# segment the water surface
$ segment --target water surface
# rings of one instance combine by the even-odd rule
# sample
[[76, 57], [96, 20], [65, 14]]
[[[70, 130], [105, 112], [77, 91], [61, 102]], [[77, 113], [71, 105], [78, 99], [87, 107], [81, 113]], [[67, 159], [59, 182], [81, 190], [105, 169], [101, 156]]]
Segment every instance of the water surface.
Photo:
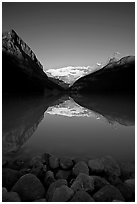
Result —
[[69, 96], [63, 96], [59, 97], [55, 96], [27, 96], [9, 97], [3, 99], [3, 158], [9, 159], [18, 158], [27, 158], [38, 154], [47, 152], [60, 157], [64, 156], [71, 157], [91, 157], [89, 158], [101, 157], [107, 155], [112, 155], [115, 159], [125, 161], [134, 161], [135, 145], [135, 131], [134, 124], [135, 120], [134, 113], [134, 99], [130, 96], [105, 96], [93, 95], [91, 96], [73, 96], [73, 98]]

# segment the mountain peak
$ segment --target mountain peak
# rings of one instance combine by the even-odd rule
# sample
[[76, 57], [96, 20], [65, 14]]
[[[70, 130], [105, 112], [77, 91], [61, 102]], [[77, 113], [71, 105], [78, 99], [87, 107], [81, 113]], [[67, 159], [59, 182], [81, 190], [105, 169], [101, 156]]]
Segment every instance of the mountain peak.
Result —
[[9, 52], [8, 53], [17, 56], [15, 57], [19, 57], [21, 58], [26, 56], [30, 57], [32, 61], [36, 63], [42, 70], [43, 68], [43, 67], [39, 61], [38, 60], [36, 56], [29, 46], [21, 39], [14, 29], [10, 29], [9, 31], [3, 33], [2, 36], [2, 41], [3, 51]]

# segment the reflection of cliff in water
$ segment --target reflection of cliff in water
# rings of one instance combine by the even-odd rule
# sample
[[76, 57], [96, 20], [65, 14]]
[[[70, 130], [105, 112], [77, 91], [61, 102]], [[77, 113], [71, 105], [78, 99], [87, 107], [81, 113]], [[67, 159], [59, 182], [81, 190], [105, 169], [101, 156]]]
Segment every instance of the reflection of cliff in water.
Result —
[[3, 97], [3, 112], [2, 116], [3, 128], [3, 152], [5, 156], [12, 153], [21, 151], [21, 148], [26, 142], [33, 134], [37, 128], [44, 116], [45, 111], [46, 112], [53, 115], [61, 115], [71, 117], [93, 117], [97, 119], [107, 119], [108, 122], [112, 123], [117, 122], [122, 125], [129, 126], [134, 125], [135, 119], [135, 109], [134, 98], [126, 96], [115, 96], [95, 95], [89, 96], [77, 95], [73, 95], [73, 99], [67, 95], [61, 96], [54, 96], [52, 95], [46, 96], [34, 95], [36, 96], [8, 97], [7, 98]]
[[133, 95], [128, 95], [122, 94], [124, 95], [118, 95], [114, 94], [112, 95], [74, 95], [72, 96], [75, 102], [81, 106], [93, 111], [98, 114], [102, 115], [104, 117], [111, 123], [117, 122], [122, 125], [129, 126], [133, 126], [135, 123], [135, 100]]
[[2, 123], [3, 133], [3, 153], [9, 153], [18, 151], [23, 144], [30, 138], [37, 128], [37, 127], [44, 116], [44, 113], [50, 104], [57, 99], [57, 96], [54, 96], [50, 95], [45, 97], [41, 95], [34, 95], [32, 96], [19, 96], [13, 97], [9, 96], [7, 97], [3, 97], [3, 110], [2, 119], [3, 125]]

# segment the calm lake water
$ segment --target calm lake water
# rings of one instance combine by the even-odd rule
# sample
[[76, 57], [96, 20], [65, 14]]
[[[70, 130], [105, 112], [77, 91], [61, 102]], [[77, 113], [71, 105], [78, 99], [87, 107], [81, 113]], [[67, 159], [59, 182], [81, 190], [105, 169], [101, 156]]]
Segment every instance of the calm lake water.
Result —
[[64, 156], [71, 157], [91, 157], [89, 158], [101, 157], [107, 155], [111, 155], [116, 159], [121, 161], [134, 161], [135, 153], [135, 129], [134, 125], [135, 121], [135, 116], [134, 98], [130, 96], [106, 96], [102, 95], [78, 96], [73, 96], [73, 98], [69, 96], [60, 96], [60, 97], [49, 95], [51, 96], [21, 96], [3, 97], [3, 158], [10, 160], [17, 158], [28, 158], [38, 154], [47, 152], [60, 157]]

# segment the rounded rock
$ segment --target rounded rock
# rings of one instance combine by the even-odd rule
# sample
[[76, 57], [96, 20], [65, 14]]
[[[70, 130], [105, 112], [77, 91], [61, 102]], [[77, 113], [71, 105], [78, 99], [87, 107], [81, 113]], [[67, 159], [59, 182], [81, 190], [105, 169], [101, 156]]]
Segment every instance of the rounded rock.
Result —
[[45, 190], [41, 182], [40, 181], [35, 175], [31, 174], [27, 174], [23, 176], [22, 176], [13, 187], [12, 190], [13, 191], [18, 193], [22, 200], [23, 201], [29, 201], [27, 202], [43, 198], [45, 194]]
[[102, 157], [101, 162], [102, 162], [104, 166], [104, 170], [107, 176], [114, 176], [119, 177], [121, 174], [120, 168], [117, 162], [110, 156], [107, 156], [103, 158]]
[[3, 168], [5, 169], [2, 169], [2, 183], [3, 187], [6, 187], [8, 191], [9, 190], [12, 188], [12, 187], [17, 181], [21, 175], [20, 175], [19, 171], [7, 168]]
[[71, 198], [70, 202], [95, 202], [93, 198], [86, 192], [82, 190], [78, 191], [74, 194], [74, 195], [72, 199]]
[[54, 177], [54, 173], [51, 171], [47, 171], [44, 179], [44, 185], [47, 189], [50, 185], [50, 184], [56, 181]]
[[114, 200], [120, 200], [125, 201], [122, 195], [119, 190], [115, 187], [111, 185], [107, 185], [105, 186], [98, 191], [93, 195], [94, 200], [97, 202], [112, 202]]
[[59, 167], [59, 159], [58, 158], [54, 156], [50, 156], [49, 159], [49, 165], [51, 169], [55, 169]]
[[73, 168], [73, 173], [76, 177], [77, 175], [78, 177], [79, 173], [83, 173], [89, 175], [89, 169], [87, 165], [84, 161], [81, 161], [76, 164], [75, 165]]
[[94, 187], [96, 191], [100, 189], [106, 185], [110, 184], [109, 183], [106, 179], [99, 176], [91, 176], [91, 178], [92, 178], [94, 183]]
[[135, 178], [135, 163], [129, 162], [122, 162], [118, 165], [120, 166], [121, 174], [121, 178], [124, 180], [132, 178]]
[[125, 201], [129, 202], [130, 201], [134, 200], [134, 194], [132, 190], [127, 184], [123, 183], [122, 183], [120, 184], [119, 184], [116, 186], [119, 190], [125, 199]]
[[46, 196], [46, 198], [48, 201], [52, 201], [52, 198], [54, 193], [56, 189], [57, 188], [62, 186], [63, 185], [67, 185], [67, 181], [64, 179], [60, 179], [56, 181], [49, 186]]
[[72, 184], [71, 187], [72, 188], [74, 192], [81, 190], [88, 191], [88, 192], [92, 192], [94, 189], [94, 182], [92, 178], [86, 174], [80, 173]]
[[72, 159], [68, 158], [61, 158], [60, 161], [60, 166], [64, 169], [68, 169], [72, 168], [73, 164], [73, 163]]
[[67, 170], [69, 171], [61, 170], [59, 170], [56, 174], [56, 179], [66, 179], [67, 180], [71, 174], [71, 171]]
[[53, 195], [52, 202], [66, 202], [71, 199], [74, 193], [72, 189], [65, 185], [62, 186], [58, 188], [57, 187]]
[[2, 194], [2, 201], [5, 202], [21, 202], [21, 200], [18, 194], [19, 193], [13, 192], [7, 192], [6, 194], [5, 192], [3, 196]]
[[96, 174], [101, 173], [104, 171], [104, 166], [103, 162], [99, 159], [95, 159], [93, 160], [89, 160], [88, 163], [89, 168], [92, 174], [93, 173], [98, 173]]
[[127, 179], [125, 182], [125, 184], [129, 186], [131, 188], [134, 193], [135, 191], [135, 179]]

